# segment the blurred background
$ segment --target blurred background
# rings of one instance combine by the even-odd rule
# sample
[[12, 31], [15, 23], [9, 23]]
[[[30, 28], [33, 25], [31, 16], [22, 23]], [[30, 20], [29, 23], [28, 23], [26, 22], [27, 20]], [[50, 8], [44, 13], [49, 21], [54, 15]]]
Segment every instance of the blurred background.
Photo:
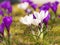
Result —
[[[5, 34], [5, 38], [4, 41], [2, 43], [0, 43], [0, 45], [5, 45], [6, 43], [7, 45], [60, 45], [60, 18], [57, 17], [57, 18], [55, 18], [56, 22], [55, 23], [51, 23], [52, 21], [51, 20], [49, 21], [49, 29], [48, 32], [45, 32], [46, 35], [44, 36], [44, 39], [42, 40], [39, 39], [37, 41], [33, 39], [32, 35], [26, 35], [29, 34], [31, 31], [29, 31], [30, 30], [29, 27], [20, 23], [19, 20], [21, 16], [25, 16], [26, 13], [25, 10], [18, 8], [18, 4], [20, 4], [20, 0], [10, 0], [11, 3], [12, 5], [12, 17], [13, 17], [13, 21], [10, 30], [11, 33], [10, 35], [11, 37], [10, 37], [10, 42], [9, 42], [9, 40], [7, 41], [8, 38], [7, 38], [7, 34], [6, 31], [5, 32], [4, 34]], [[60, 0], [32, 0], [34, 3], [41, 5], [41, 4], [43, 5], [44, 3], [47, 3], [47, 2], [55, 2], [55, 1], [58, 1], [59, 2], [59, 5], [57, 6], [58, 7], [56, 12], [57, 12], [57, 16], [60, 15]], [[54, 19], [54, 15], [55, 15], [54, 12], [52, 11], [52, 9], [48, 10], [52, 12], [52, 15]], [[3, 2], [4, 0], [0, 0], [0, 2]], [[28, 7], [28, 8], [31, 8], [31, 7]], [[37, 9], [37, 12], [39, 9]], [[7, 44], [7, 43], [10, 43], [10, 44]], [[32, 9], [33, 11], [35, 11]], [[52, 27], [52, 29], [50, 29]], [[53, 21], [54, 22], [54, 21]], [[6, 30], [6, 29], [5, 29]], [[36, 31], [35, 31], [36, 32]], [[38, 38], [38, 37], [37, 37]]]

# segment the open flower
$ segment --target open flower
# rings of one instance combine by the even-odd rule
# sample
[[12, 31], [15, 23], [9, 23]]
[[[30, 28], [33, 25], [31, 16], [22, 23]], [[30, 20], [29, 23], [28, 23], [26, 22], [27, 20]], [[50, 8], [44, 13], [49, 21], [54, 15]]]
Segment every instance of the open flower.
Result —
[[28, 2], [23, 2], [25, 3], [18, 4], [18, 8], [20, 8], [26, 10], [27, 9], [29, 5]]
[[[42, 23], [44, 19], [48, 22], [49, 18], [50, 17], [47, 17], [51, 15], [48, 15], [48, 11], [45, 12], [43, 9], [40, 13], [38, 12], [34, 12], [35, 19], [33, 19], [33, 25], [37, 25], [37, 26], [41, 23]], [[35, 23], [34, 24], [34, 22], [35, 22]]]
[[41, 24], [45, 18], [48, 22], [49, 17], [48, 19], [48, 11], [45, 12], [43, 9], [40, 13], [38, 12], [34, 12], [34, 14], [30, 14], [29, 17], [27, 14], [25, 17], [21, 17], [20, 22], [27, 25], [31, 25], [32, 24], [38, 26], [40, 22]]
[[3, 21], [5, 25], [8, 32], [8, 35], [9, 37], [10, 33], [9, 30], [10, 32], [10, 27], [12, 23], [12, 17], [10, 16], [5, 16], [3, 19]]

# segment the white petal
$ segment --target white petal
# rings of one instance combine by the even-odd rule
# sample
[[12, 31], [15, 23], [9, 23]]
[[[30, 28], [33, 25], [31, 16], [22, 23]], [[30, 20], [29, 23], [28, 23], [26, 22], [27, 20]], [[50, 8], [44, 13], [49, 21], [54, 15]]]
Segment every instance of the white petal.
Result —
[[28, 16], [29, 15], [27, 15], [19, 20], [21, 21], [20, 22], [27, 25], [31, 25], [31, 24], [33, 20], [33, 15], [32, 14]]
[[41, 24], [41, 21], [37, 19], [33, 19], [33, 20], [32, 24], [38, 26], [39, 24], [40, 22]]
[[27, 8], [29, 4], [27, 2], [23, 2], [25, 3], [18, 4], [18, 8], [25, 9], [23, 10], [27, 9]]
[[40, 13], [41, 17], [40, 16], [41, 20], [42, 20], [48, 16], [48, 11], [45, 12], [43, 9]]
[[45, 15], [45, 11], [42, 10], [40, 13], [40, 19], [43, 20]]
[[46, 11], [45, 15], [45, 19], [47, 17], [49, 12], [47, 11]]
[[37, 19], [39, 15], [39, 12], [34, 12], [34, 15]]

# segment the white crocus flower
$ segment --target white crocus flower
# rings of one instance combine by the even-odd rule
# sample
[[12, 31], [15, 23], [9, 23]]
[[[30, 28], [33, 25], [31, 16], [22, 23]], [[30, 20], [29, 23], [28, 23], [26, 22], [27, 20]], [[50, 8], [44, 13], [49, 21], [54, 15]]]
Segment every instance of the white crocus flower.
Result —
[[23, 2], [25, 3], [18, 4], [18, 8], [26, 10], [28, 8], [29, 4], [28, 2]]
[[28, 16], [27, 14], [25, 17], [21, 17], [20, 22], [26, 25], [31, 25], [31, 24], [33, 20], [33, 15], [31, 14]]
[[43, 9], [40, 13], [38, 12], [34, 12], [34, 14], [36, 18], [37, 19], [41, 20], [41, 21], [48, 16], [48, 11], [45, 12]]
[[48, 15], [48, 11], [45, 12], [43, 9], [40, 13], [38, 12], [34, 12], [34, 16], [37, 18], [35, 20], [34, 18], [32, 24], [38, 26], [40, 22], [41, 24], [44, 18], [45, 19]]

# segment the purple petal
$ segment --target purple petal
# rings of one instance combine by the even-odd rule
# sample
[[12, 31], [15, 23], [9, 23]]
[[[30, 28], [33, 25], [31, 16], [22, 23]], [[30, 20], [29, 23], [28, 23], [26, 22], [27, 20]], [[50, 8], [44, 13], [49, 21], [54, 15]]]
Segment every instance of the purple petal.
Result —
[[7, 8], [8, 11], [7, 12], [8, 14], [12, 13], [12, 7]]
[[55, 2], [51, 4], [51, 8], [54, 12], [56, 14], [58, 4], [60, 3], [57, 2]]
[[58, 5], [60, 3], [57, 1], [55, 1], [55, 4]]
[[4, 37], [4, 23], [3, 23], [1, 24], [0, 25], [0, 32]]
[[10, 16], [5, 16], [3, 19], [3, 21], [7, 29], [9, 30], [10, 26], [12, 23], [12, 17]]
[[35, 11], [38, 5], [33, 3], [29, 5], [34, 9]]
[[46, 26], [47, 25], [50, 18], [50, 14], [48, 14], [48, 16], [43, 20], [43, 24], [44, 22]]
[[49, 10], [50, 6], [50, 2], [44, 4], [40, 7], [38, 8], [41, 10]]
[[37, 19], [36, 18], [33, 13], [33, 19]]
[[6, 8], [6, 4], [5, 6], [6, 1], [5, 1], [1, 3], [1, 8]]
[[1, 3], [1, 8], [4, 8], [5, 9], [11, 6], [9, 1], [5, 1]]

